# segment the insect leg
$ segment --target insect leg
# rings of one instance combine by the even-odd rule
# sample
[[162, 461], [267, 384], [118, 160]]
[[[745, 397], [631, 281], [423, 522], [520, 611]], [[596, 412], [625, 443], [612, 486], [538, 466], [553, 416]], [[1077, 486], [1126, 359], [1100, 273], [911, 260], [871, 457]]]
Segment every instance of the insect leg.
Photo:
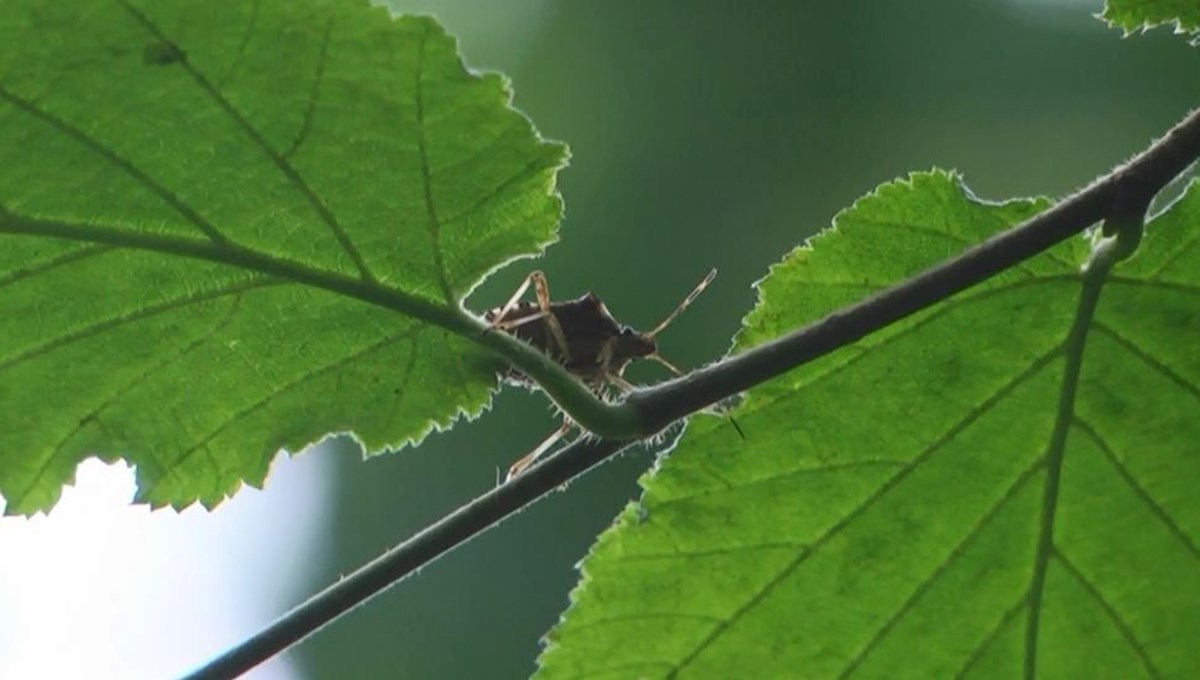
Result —
[[511, 320], [499, 321], [493, 321], [490, 328], [494, 330], [511, 330], [531, 322], [545, 318], [549, 313], [540, 311], [526, 316]]
[[622, 374], [627, 365], [621, 367], [619, 371], [612, 371], [612, 360], [615, 353], [617, 341], [616, 337], [610, 337], [604, 343], [597, 354], [597, 363], [599, 367], [598, 378], [596, 386], [597, 392], [602, 392], [603, 387], [606, 383], [615, 387], [622, 393], [627, 395], [637, 388], [623, 378]]
[[561, 426], [550, 435], [532, 451], [511, 465], [505, 478], [505, 482], [510, 481], [536, 462], [539, 457], [541, 456], [570, 431], [574, 424], [567, 418]]
[[644, 357], [645, 359], [654, 361], [665, 367], [677, 376], [682, 376], [683, 372], [671, 363], [656, 353], [655, 354], [651, 354]]
[[598, 352], [596, 362], [600, 369], [600, 375], [607, 376], [610, 372], [610, 368], [616, 346], [616, 337], [608, 337], [605, 341]]
[[[540, 319], [544, 319], [548, 332], [558, 352], [558, 356], [564, 364], [570, 362], [570, 353], [565, 334], [558, 319], [553, 313], [547, 280], [543, 272], [539, 270], [530, 273], [506, 303], [493, 313], [488, 312], [488, 330], [509, 330], [526, 323]], [[529, 288], [530, 284], [534, 286], [539, 312], [533, 315], [526, 316], [511, 323], [506, 322], [508, 315], [518, 307], [521, 298]]]
[[528, 275], [521, 285], [517, 289], [507, 302], [497, 311], [490, 321], [490, 327], [494, 329], [499, 328], [506, 317], [518, 304], [520, 300], [536, 277], [540, 277], [544, 283], [544, 275], [539, 271], [535, 271]]
[[620, 375], [616, 373], [608, 373], [605, 377], [607, 381], [621, 392], [626, 395], [636, 390], [636, 386], [625, 379]]
[[553, 339], [558, 348], [562, 363], [569, 364], [571, 359], [570, 352], [566, 337], [558, 318], [554, 315], [548, 288], [548, 283], [544, 274], [540, 271], [531, 272], [529, 279], [533, 282], [535, 289], [535, 294], [540, 311], [544, 314], [545, 322], [550, 335]]

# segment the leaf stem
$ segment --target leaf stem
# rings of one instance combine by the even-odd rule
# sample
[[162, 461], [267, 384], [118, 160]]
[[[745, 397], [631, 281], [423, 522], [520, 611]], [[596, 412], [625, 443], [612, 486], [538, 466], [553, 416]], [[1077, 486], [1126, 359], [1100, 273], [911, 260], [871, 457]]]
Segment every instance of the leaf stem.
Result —
[[1141, 219], [1122, 215], [1105, 221], [1103, 233], [1114, 233], [1097, 244], [1086, 266], [1075, 317], [1063, 347], [1066, 362], [1063, 374], [1055, 423], [1044, 461], [1046, 471], [1044, 483], [1039, 534], [1028, 596], [1028, 613], [1026, 621], [1023, 677], [1027, 680], [1035, 679], [1042, 599], [1049, 560], [1054, 551], [1054, 530], [1062, 469], [1068, 436], [1074, 417], [1075, 402], [1089, 330], [1092, 324], [1104, 284], [1114, 265], [1132, 254], [1141, 237], [1143, 223]]
[[104, 225], [65, 222], [16, 215], [0, 207], [0, 233], [41, 236], [115, 246], [220, 263], [326, 290], [400, 313], [440, 327], [472, 340], [505, 358], [535, 380], [555, 402], [586, 430], [608, 438], [630, 439], [648, 436], [659, 429], [646, 423], [641, 412], [631, 405], [606, 403], [597, 398], [589, 389], [545, 354], [504, 332], [488, 332], [486, 324], [466, 311], [361, 278], [315, 268], [298, 262], [230, 243], [116, 228]]
[[[1153, 197], [1200, 156], [1200, 112], [1198, 108], [1138, 156], [1038, 216], [906, 281], [776, 340], [668, 383], [633, 394], [626, 403], [641, 413], [623, 420], [625, 424], [641, 423], [640, 433], [654, 433], [675, 420], [836, 349], [929, 306], [1041, 252], [1107, 218], [1118, 234], [1133, 233], [1124, 228], [1143, 217]], [[222, 654], [187, 677], [193, 679], [235, 677], [299, 641], [391, 585], [629, 445], [634, 436], [602, 440], [581, 439], [507, 483], [468, 503], [292, 610], [254, 636]], [[520, 343], [502, 333], [482, 334], [481, 343]], [[1118, 237], [1111, 247], [1115, 262], [1130, 245], [1129, 237]], [[1100, 268], [1108, 256], [1101, 253], [1092, 261]], [[539, 383], [543, 376], [529, 372]], [[573, 418], [577, 414], [561, 402]], [[623, 407], [606, 407], [618, 413]]]

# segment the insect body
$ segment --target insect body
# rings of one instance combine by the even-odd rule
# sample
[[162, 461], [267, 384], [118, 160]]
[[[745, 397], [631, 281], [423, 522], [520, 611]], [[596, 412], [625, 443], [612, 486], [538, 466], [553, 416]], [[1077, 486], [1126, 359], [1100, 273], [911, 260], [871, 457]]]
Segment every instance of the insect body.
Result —
[[[612, 374], [620, 374], [628, 363], [635, 359], [655, 355], [658, 349], [654, 338], [617, 324], [601, 300], [589, 293], [575, 300], [551, 303], [544, 314], [536, 302], [522, 302], [501, 316], [501, 308], [489, 311], [484, 318], [495, 327], [505, 330], [549, 355], [586, 383], [600, 388]], [[531, 380], [513, 368], [506, 376], [509, 381], [532, 386]]]
[[[506, 331], [552, 357], [602, 396], [610, 386], [627, 393], [635, 388], [621, 376], [627, 366], [636, 359], [656, 360], [677, 375], [681, 372], [658, 354], [656, 335], [664, 329], [699, 295], [716, 275], [713, 269], [670, 315], [649, 332], [639, 332], [617, 322], [600, 299], [591, 293], [568, 302], [551, 302], [545, 275], [539, 271], [531, 273], [506, 304], [484, 314], [490, 329]], [[507, 479], [511, 479], [533, 463], [575, 426], [565, 417], [563, 425], [531, 452], [510, 467]], [[511, 382], [531, 386], [529, 378], [515, 369], [509, 369], [504, 377]], [[534, 286], [536, 301], [520, 301], [530, 285]]]

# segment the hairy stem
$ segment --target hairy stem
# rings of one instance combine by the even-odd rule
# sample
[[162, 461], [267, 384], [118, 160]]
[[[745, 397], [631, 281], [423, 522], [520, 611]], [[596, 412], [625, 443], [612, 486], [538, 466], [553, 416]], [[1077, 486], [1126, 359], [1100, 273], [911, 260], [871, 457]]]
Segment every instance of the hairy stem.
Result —
[[203, 680], [237, 677], [304, 638], [448, 551], [464, 543], [496, 523], [629, 445], [631, 442], [601, 441], [582, 438], [562, 451], [508, 482], [491, 490], [439, 520], [314, 596], [244, 642], [228, 650], [188, 676], [183, 680]]

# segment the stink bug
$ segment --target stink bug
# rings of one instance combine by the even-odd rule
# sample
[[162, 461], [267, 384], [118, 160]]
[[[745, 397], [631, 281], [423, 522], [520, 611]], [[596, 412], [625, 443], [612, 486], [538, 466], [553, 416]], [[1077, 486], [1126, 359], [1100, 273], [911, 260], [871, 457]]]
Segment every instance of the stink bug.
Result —
[[[551, 302], [546, 276], [540, 271], [532, 272], [518, 288], [506, 304], [485, 313], [488, 329], [507, 332], [528, 343], [557, 361], [601, 396], [611, 387], [625, 394], [635, 388], [621, 376], [632, 360], [643, 359], [656, 361], [678, 376], [682, 372], [659, 355], [656, 337], [687, 308], [716, 276], [714, 268], [667, 317], [650, 331], [643, 333], [617, 322], [601, 300], [590, 292], [577, 299], [565, 302]], [[531, 465], [575, 426], [569, 418], [564, 418], [563, 424], [531, 452], [514, 463], [508, 470], [506, 481], [519, 474]], [[510, 382], [532, 387], [532, 381], [515, 369], [509, 369], [503, 377]], [[521, 301], [531, 284], [535, 291], [535, 301]]]

